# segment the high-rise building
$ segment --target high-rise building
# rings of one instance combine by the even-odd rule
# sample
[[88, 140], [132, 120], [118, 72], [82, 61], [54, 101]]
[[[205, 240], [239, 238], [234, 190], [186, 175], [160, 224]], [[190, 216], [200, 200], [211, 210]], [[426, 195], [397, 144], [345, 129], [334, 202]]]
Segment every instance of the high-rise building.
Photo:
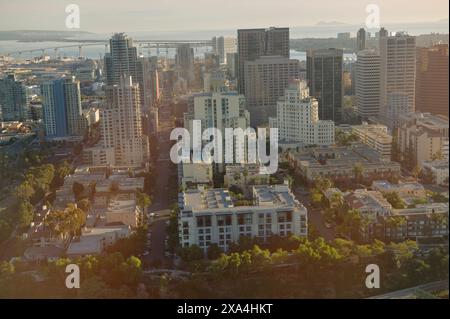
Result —
[[115, 164], [120, 166], [123, 165], [135, 167], [143, 166], [149, 159], [149, 150], [148, 137], [143, 134], [139, 85], [134, 83], [131, 76], [122, 77], [121, 83], [106, 87], [108, 99], [107, 107], [101, 111], [101, 127], [102, 139], [101, 143], [104, 148], [114, 147]]
[[388, 105], [389, 96], [400, 94], [406, 94], [407, 98], [407, 112], [415, 112], [415, 88], [416, 66], [416, 41], [415, 37], [406, 34], [402, 32], [397, 32], [395, 36], [380, 36], [380, 119], [387, 124], [387, 115], [390, 105]]
[[366, 32], [364, 28], [360, 28], [357, 33], [357, 35], [356, 48], [357, 52], [364, 50], [365, 50], [366, 44]]
[[291, 59], [279, 56], [263, 56], [252, 61], [245, 62], [244, 67], [245, 92], [247, 107], [251, 116], [251, 125], [254, 127], [268, 123], [269, 117], [276, 116], [276, 109], [277, 99], [284, 95], [284, 90], [288, 87], [289, 81], [300, 78], [300, 65], [298, 60]]
[[189, 83], [194, 80], [194, 49], [188, 44], [179, 44], [176, 50], [176, 56], [175, 58], [176, 62], [176, 66], [178, 74], [181, 77]]
[[253, 61], [263, 56], [279, 56], [289, 58], [289, 28], [272, 28], [266, 29], [262, 28], [258, 29], [238, 29], [238, 85], [240, 93], [245, 94], [245, 85], [244, 66], [247, 61]]
[[342, 70], [343, 66], [343, 51], [340, 49], [319, 49], [317, 50], [309, 50], [307, 53], [307, 78], [311, 96], [313, 96], [319, 101], [319, 119], [326, 120], [332, 120], [336, 123], [340, 124], [342, 115], [343, 87], [343, 82], [342, 80], [343, 74]]
[[362, 119], [367, 119], [370, 117], [377, 117], [379, 113], [380, 93], [380, 57], [378, 53], [372, 50], [364, 50], [357, 53], [357, 57], [355, 75], [356, 106], [356, 111]]
[[314, 98], [310, 97], [306, 81], [295, 80], [291, 82], [285, 92], [284, 96], [280, 98], [277, 104], [277, 117], [271, 120], [271, 127], [278, 127], [279, 141], [294, 142], [299, 142], [305, 145], [330, 145], [335, 143], [334, 134], [335, 130], [333, 121], [325, 120], [319, 120], [318, 111], [318, 101]]
[[106, 85], [113, 85], [120, 84], [121, 78], [124, 76], [132, 76], [133, 80], [133, 83], [138, 83], [140, 88], [140, 100], [143, 105], [141, 106], [149, 107], [149, 105], [144, 105], [144, 103], [149, 100], [145, 98], [146, 94], [144, 86], [144, 79], [143, 60], [138, 57], [137, 48], [133, 46], [133, 40], [123, 33], [115, 33], [110, 40], [110, 52], [105, 54], [104, 60], [106, 76]]
[[[249, 125], [250, 121], [250, 115], [245, 106], [245, 97], [237, 92], [209, 92], [195, 94], [190, 97], [188, 105], [188, 111], [184, 116], [185, 127], [193, 136], [193, 120], [200, 120], [202, 133], [206, 128], [216, 128], [221, 131], [223, 140], [223, 155], [227, 147], [230, 151], [234, 149], [233, 144], [225, 144], [225, 128], [241, 128], [245, 130]], [[245, 149], [240, 149], [239, 152], [245, 155]]]
[[216, 53], [219, 57], [220, 63], [225, 64], [223, 63], [227, 63], [227, 54], [230, 53], [236, 53], [237, 48], [236, 47], [236, 38], [230, 37], [225, 37], [221, 36], [219, 37], [213, 37], [212, 40], [212, 44], [213, 52]]
[[429, 48], [418, 48], [417, 51], [416, 96], [416, 110], [423, 112], [427, 112], [449, 116], [449, 89], [449, 51], [448, 44], [440, 44]]
[[43, 110], [43, 123], [46, 137], [57, 138], [73, 136], [82, 136], [86, 127], [86, 122], [82, 112], [81, 103], [80, 86], [79, 81], [76, 81], [74, 77], [68, 77], [46, 82], [41, 85], [41, 90]]
[[0, 80], [0, 120], [7, 121], [24, 121], [30, 118], [30, 109], [29, 100], [26, 88], [22, 82], [17, 80], [14, 74], [10, 74]]

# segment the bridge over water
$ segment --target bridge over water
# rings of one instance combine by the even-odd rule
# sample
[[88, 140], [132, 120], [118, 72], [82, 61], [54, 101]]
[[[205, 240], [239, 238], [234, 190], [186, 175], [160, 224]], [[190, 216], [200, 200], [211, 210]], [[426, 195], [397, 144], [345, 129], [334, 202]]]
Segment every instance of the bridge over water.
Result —
[[[0, 55], [11, 57], [21, 57], [24, 53], [31, 54], [37, 53], [38, 55], [53, 54], [56, 58], [59, 51], [63, 49], [72, 48], [78, 48], [79, 57], [83, 57], [83, 48], [91, 46], [99, 46], [104, 45], [105, 49], [105, 52], [108, 52], [109, 45], [109, 41], [83, 40], [65, 40], [66, 43], [76, 42], [76, 44], [72, 44], [53, 46], [42, 48], [37, 48], [5, 52], [0, 52]], [[159, 55], [161, 50], [166, 50], [166, 54], [169, 48], [175, 48], [183, 44], [188, 44], [194, 48], [211, 46], [211, 40], [135, 40], [133, 41], [136, 45], [140, 54], [143, 49], [156, 49], [157, 55]]]

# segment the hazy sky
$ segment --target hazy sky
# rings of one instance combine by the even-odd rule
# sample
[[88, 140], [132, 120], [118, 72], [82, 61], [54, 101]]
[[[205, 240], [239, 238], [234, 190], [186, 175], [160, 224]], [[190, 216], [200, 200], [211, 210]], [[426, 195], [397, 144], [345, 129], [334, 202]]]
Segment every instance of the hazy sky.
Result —
[[197, 30], [228, 29], [270, 26], [310, 26], [322, 21], [336, 21], [351, 24], [363, 24], [367, 15], [365, 8], [367, 4], [374, 3], [380, 6], [381, 24], [424, 22], [430, 22], [448, 18], [449, 0], [255, 0], [67, 0], [0, 0], [0, 30], [34, 29], [57, 30], [65, 30], [65, 6], [71, 3], [79, 5], [80, 10], [81, 30], [96, 32], [132, 31]]

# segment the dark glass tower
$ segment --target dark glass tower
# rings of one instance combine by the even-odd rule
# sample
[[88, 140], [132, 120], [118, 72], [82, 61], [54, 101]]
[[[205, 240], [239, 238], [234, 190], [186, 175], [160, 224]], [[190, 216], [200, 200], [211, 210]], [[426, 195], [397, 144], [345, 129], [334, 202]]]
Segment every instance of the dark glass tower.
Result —
[[319, 103], [319, 119], [324, 120], [332, 120], [337, 124], [341, 123], [343, 92], [342, 70], [343, 58], [343, 51], [340, 49], [320, 49], [316, 50], [309, 50], [307, 53], [307, 80], [310, 91], [310, 95], [315, 97]]

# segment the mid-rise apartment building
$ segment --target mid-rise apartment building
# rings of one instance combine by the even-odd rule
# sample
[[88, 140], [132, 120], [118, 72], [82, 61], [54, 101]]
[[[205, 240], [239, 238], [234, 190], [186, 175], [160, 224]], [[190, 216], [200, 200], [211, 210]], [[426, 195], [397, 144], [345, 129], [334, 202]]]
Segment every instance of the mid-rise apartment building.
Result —
[[206, 189], [189, 190], [181, 194], [179, 199], [180, 211], [178, 219], [179, 225], [179, 240], [182, 247], [197, 245], [206, 252], [210, 244], [216, 244], [226, 252], [232, 242], [238, 242], [240, 238], [244, 236], [265, 241], [275, 234], [284, 237], [294, 234], [300, 236], [307, 236], [307, 209], [297, 201], [287, 185], [263, 185], [253, 187], [253, 206], [234, 206], [233, 201], [227, 189]]
[[442, 115], [435, 115], [428, 113], [413, 113], [402, 116], [400, 122], [401, 123], [398, 129], [398, 146], [403, 158], [407, 158], [414, 163], [409, 163], [420, 167], [424, 161], [439, 159], [449, 158], [449, 119]]
[[351, 126], [353, 133], [357, 135], [360, 141], [371, 148], [379, 153], [381, 157], [388, 160], [391, 158], [392, 140], [392, 136], [388, 132], [387, 126], [380, 124], [368, 124], [364, 122], [362, 123], [364, 124]]

